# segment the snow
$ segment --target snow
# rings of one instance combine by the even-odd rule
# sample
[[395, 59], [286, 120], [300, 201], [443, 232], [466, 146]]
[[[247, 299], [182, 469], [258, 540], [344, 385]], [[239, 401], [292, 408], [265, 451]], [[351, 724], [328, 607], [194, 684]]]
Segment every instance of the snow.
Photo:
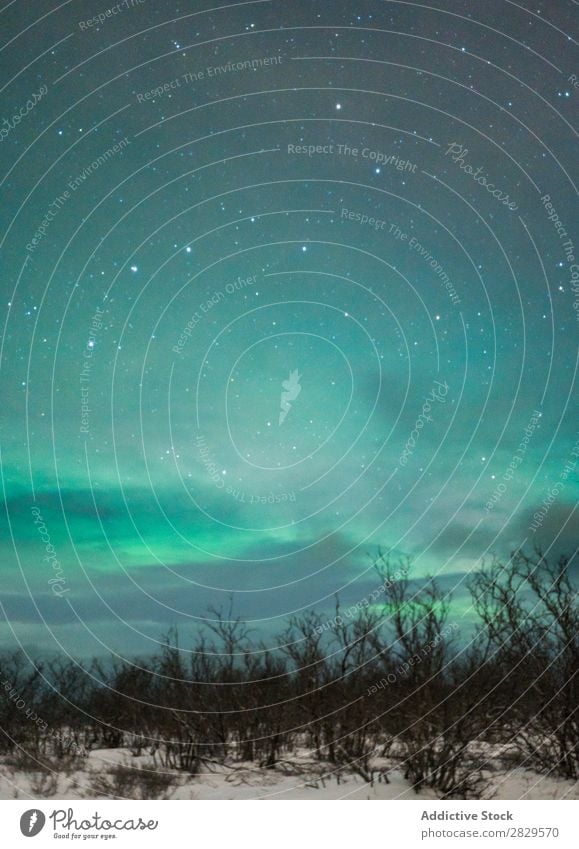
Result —
[[[261, 769], [250, 763], [207, 764], [202, 774], [191, 776], [180, 772], [163, 769], [147, 755], [135, 757], [126, 749], [104, 749], [91, 752], [78, 770], [50, 775], [43, 781], [41, 773], [17, 769], [6, 762], [6, 758], [0, 760], [0, 799], [40, 799], [45, 798], [66, 799], [101, 798], [91, 788], [95, 778], [105, 776], [110, 769], [120, 764], [133, 767], [138, 766], [173, 775], [176, 783], [169, 791], [168, 798], [179, 800], [336, 800], [340, 799], [369, 800], [437, 799], [437, 794], [427, 787], [417, 796], [394, 759], [374, 761], [375, 780], [372, 786], [360, 776], [345, 769], [338, 772], [330, 765], [313, 761], [305, 751], [299, 751], [272, 769]], [[537, 773], [522, 767], [515, 767], [509, 770], [495, 768], [486, 797], [498, 800], [530, 799], [547, 800], [579, 799], [579, 783]], [[389, 783], [378, 779], [378, 772], [388, 770]]]

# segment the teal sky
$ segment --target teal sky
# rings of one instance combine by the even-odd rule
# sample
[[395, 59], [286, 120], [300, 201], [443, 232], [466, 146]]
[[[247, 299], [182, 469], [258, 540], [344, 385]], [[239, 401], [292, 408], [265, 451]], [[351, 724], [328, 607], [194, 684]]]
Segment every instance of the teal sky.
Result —
[[[558, 29], [512, 7], [499, 33], [473, 24], [473, 17], [492, 25], [496, 2], [463, 17], [378, 3], [280, 4], [268, 1], [184, 17], [183, 10], [144, 5], [84, 33], [72, 13], [51, 13], [32, 41], [18, 36], [34, 17], [22, 4], [4, 14], [16, 41], [6, 54], [2, 116], [11, 117], [42, 84], [49, 92], [3, 139], [2, 265], [4, 326], [0, 365], [2, 475], [6, 508], [2, 521], [0, 646], [87, 655], [152, 651], [170, 624], [190, 635], [211, 605], [226, 606], [233, 592], [235, 610], [266, 636], [282, 629], [287, 615], [313, 607], [330, 613], [337, 592], [347, 605], [363, 598], [378, 585], [370, 563], [379, 546], [414, 558], [416, 579], [435, 574], [454, 599], [450, 617], [466, 629], [471, 623], [465, 582], [486, 558], [538, 541], [554, 556], [576, 550], [579, 441], [576, 383], [578, 324], [572, 253], [579, 254], [571, 122], [579, 94], [564, 81], [574, 69], [568, 12], [548, 8]], [[281, 61], [186, 84], [183, 75], [200, 69], [276, 56]], [[513, 211], [472, 177], [476, 168], [518, 204]], [[91, 4], [77, 3], [78, 21], [95, 14]], [[543, 199], [548, 194], [562, 226], [557, 230]], [[468, 152], [455, 161], [447, 151], [452, 142]], [[36, 506], [45, 524], [44, 539], [31, 511]], [[179, 78], [180, 85], [138, 98]], [[547, 502], [537, 530], [530, 524]]]

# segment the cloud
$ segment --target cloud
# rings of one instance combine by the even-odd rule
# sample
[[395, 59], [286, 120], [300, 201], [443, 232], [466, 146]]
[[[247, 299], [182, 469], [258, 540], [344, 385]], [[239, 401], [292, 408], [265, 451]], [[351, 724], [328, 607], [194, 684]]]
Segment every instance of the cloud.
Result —
[[530, 547], [534, 544], [540, 545], [545, 552], [549, 549], [555, 557], [561, 554], [571, 554], [576, 551], [579, 540], [579, 510], [575, 502], [563, 501], [559, 502], [555, 501], [550, 506], [548, 512], [544, 515], [539, 529], [533, 532], [530, 528], [535, 513], [539, 512], [542, 517], [545, 506], [541, 503], [537, 503], [517, 516], [517, 527], [522, 538], [528, 537]]

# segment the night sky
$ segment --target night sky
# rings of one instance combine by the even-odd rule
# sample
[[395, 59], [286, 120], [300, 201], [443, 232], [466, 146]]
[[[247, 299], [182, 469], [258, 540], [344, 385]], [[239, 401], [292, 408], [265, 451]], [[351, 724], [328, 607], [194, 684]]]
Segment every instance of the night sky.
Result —
[[539, 542], [550, 555], [574, 551], [577, 543], [579, 248], [577, 217], [578, 3], [440, 0], [436, 3], [267, 0], [239, 3], [107, 2], [12, 0], [0, 12], [2, 83], [0, 120], [2, 312], [4, 319], [0, 365], [2, 483], [7, 509], [2, 519], [0, 647], [83, 655], [156, 651], [167, 628], [177, 625], [185, 645], [212, 607], [233, 605], [266, 640], [284, 627], [287, 616], [314, 607], [330, 616], [337, 592], [345, 605], [361, 600], [378, 585], [371, 561], [379, 547], [413, 559], [417, 580], [433, 573], [453, 596], [450, 618], [467, 632], [472, 620], [466, 580], [484, 561]]

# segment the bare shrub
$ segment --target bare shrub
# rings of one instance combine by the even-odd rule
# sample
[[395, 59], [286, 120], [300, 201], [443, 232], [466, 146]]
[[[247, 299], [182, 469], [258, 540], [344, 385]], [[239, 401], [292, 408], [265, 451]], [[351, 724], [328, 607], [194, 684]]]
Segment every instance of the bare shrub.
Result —
[[395, 573], [387, 557], [382, 557], [377, 568], [386, 589], [385, 596], [390, 613], [392, 652], [396, 671], [387, 678], [391, 704], [386, 716], [389, 728], [396, 737], [397, 745], [402, 757], [405, 778], [410, 781], [417, 793], [425, 786], [435, 789], [444, 798], [480, 798], [488, 785], [482, 770], [482, 762], [471, 755], [469, 747], [487, 723], [484, 711], [477, 706], [478, 689], [464, 684], [472, 671], [477, 669], [477, 651], [467, 654], [461, 662], [455, 656], [448, 635], [452, 633], [445, 627], [448, 619], [450, 600], [432, 579], [419, 586], [410, 586], [407, 563], [401, 579], [399, 570]]
[[58, 774], [54, 772], [41, 771], [33, 774], [30, 783], [31, 791], [34, 798], [44, 799], [55, 796], [58, 786]]
[[84, 793], [85, 798], [94, 798], [94, 796], [122, 799], [150, 800], [155, 799], [168, 799], [177, 784], [177, 777], [169, 773], [160, 772], [143, 766], [129, 766], [125, 764], [119, 764], [110, 768], [106, 773], [93, 776], [89, 790]]
[[503, 736], [517, 744], [529, 763], [541, 772], [545, 771], [569, 779], [579, 779], [579, 608], [577, 604], [577, 590], [570, 579], [571, 559], [562, 555], [556, 562], [548, 560], [537, 547], [531, 556], [517, 549], [505, 565], [496, 559], [473, 579], [471, 586], [474, 606], [482, 622], [481, 639], [484, 643], [485, 664], [496, 681], [494, 722], [503, 732]]

